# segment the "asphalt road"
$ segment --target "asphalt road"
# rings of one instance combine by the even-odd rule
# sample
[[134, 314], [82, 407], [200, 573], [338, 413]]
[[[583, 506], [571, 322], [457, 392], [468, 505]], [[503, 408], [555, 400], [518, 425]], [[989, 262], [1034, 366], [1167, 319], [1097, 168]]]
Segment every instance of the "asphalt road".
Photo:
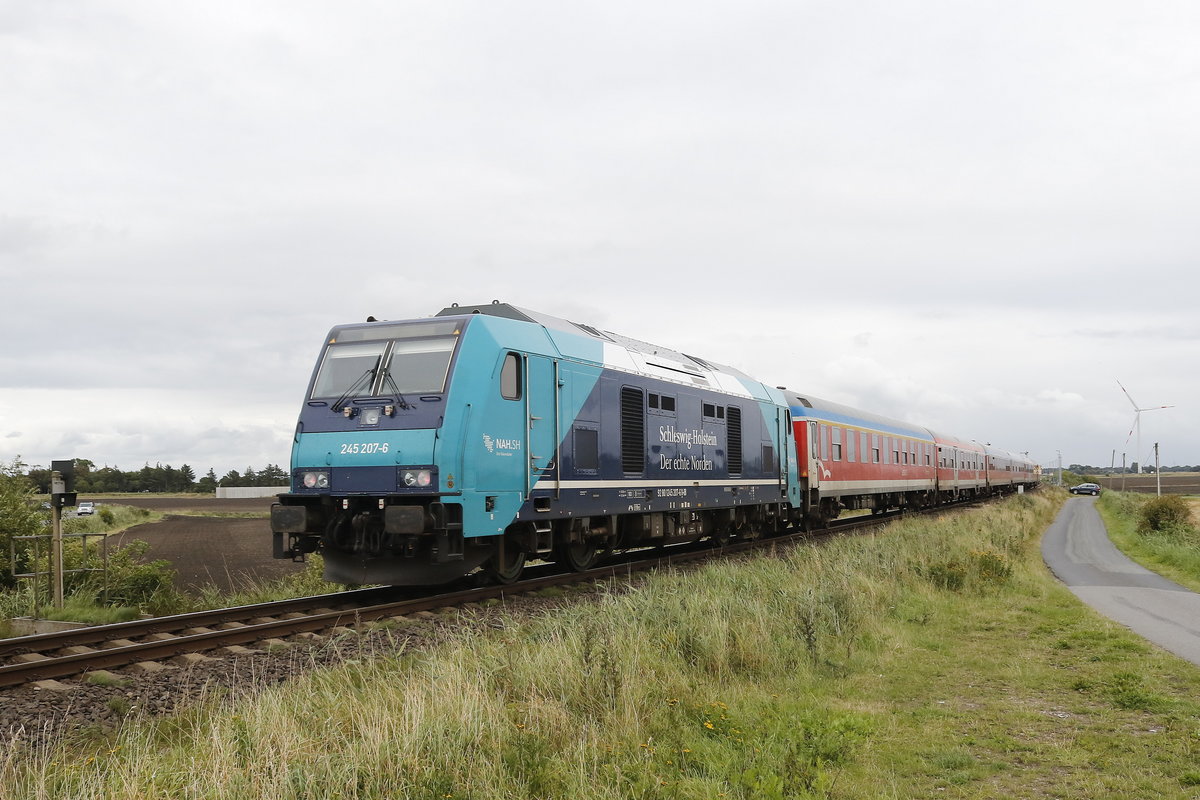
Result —
[[1079, 497], [1068, 500], [1042, 539], [1042, 556], [1049, 569], [1082, 600], [1100, 612], [1167, 650], [1200, 666], [1200, 595], [1138, 565], [1121, 553], [1109, 539], [1092, 497]]

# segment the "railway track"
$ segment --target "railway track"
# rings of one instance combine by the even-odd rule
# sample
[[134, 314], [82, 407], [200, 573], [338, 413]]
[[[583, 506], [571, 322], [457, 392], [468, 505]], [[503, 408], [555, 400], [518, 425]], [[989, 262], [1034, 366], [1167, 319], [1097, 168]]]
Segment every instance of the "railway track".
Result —
[[818, 533], [798, 532], [716, 546], [628, 552], [599, 567], [580, 572], [559, 572], [557, 565], [534, 565], [526, 570], [527, 578], [512, 584], [471, 588], [413, 597], [412, 591], [384, 587], [141, 620], [0, 640], [0, 690], [33, 684], [52, 688], [57, 679], [84, 675], [92, 671], [139, 667], [149, 671], [162, 662], [215, 655], [236, 655], [251, 652], [247, 645], [259, 647], [285, 644], [288, 638], [303, 634], [337, 634], [382, 620], [408, 621], [411, 615], [539, 591], [548, 587], [614, 579], [645, 571], [805, 542], [812, 543], [860, 529], [880, 526], [901, 515], [897, 513], [851, 518]]

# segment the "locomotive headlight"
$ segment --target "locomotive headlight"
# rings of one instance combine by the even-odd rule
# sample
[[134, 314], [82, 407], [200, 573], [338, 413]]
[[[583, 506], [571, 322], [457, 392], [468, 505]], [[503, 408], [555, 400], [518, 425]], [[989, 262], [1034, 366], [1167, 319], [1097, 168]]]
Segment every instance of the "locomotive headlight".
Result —
[[432, 482], [432, 475], [430, 470], [405, 470], [402, 475], [402, 481], [406, 487], [415, 488], [425, 488], [430, 486]]
[[329, 488], [329, 473], [322, 471], [315, 471], [311, 472], [305, 472], [302, 477], [302, 481], [305, 488], [312, 489], [325, 489]]

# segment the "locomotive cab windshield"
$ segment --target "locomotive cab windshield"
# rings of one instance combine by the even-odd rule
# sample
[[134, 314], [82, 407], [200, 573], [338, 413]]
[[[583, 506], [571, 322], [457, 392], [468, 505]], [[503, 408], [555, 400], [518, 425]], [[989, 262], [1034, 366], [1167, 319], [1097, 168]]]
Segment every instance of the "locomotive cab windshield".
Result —
[[335, 329], [323, 353], [310, 394], [312, 400], [337, 398], [337, 406], [351, 398], [443, 392], [452, 356], [459, 338], [461, 324], [454, 322], [439, 321], [341, 328]]

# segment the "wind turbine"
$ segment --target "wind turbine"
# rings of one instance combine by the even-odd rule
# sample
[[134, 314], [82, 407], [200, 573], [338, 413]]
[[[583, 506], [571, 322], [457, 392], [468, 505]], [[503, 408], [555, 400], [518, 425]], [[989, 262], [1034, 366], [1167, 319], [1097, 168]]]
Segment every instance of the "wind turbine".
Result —
[[1130, 439], [1136, 431], [1136, 448], [1135, 452], [1137, 459], [1137, 470], [1138, 474], [1142, 474], [1142, 459], [1140, 443], [1140, 414], [1145, 411], [1157, 410], [1174, 407], [1170, 405], [1166, 405], [1154, 407], [1140, 408], [1118, 379], [1118, 384], [1133, 407], [1135, 414], [1134, 422], [1125, 444], [1127, 445]]

